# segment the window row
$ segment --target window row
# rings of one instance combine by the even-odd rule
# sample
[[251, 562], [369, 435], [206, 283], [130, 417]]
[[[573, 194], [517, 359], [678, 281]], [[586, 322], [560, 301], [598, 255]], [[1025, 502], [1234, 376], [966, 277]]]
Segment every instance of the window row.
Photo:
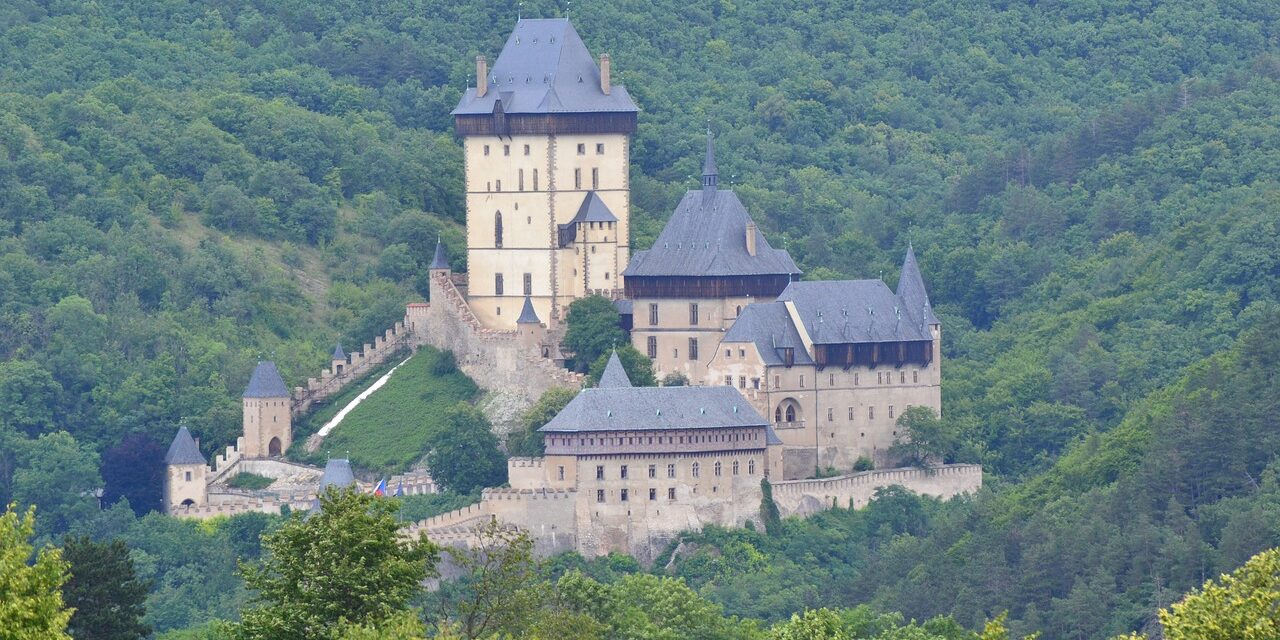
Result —
[[[665, 471], [667, 480], [677, 478], [677, 464], [667, 462]], [[648, 464], [647, 469], [647, 478], [655, 480], [658, 476], [659, 464]], [[721, 461], [715, 461], [712, 470], [714, 477], [722, 477], [725, 469]], [[605, 465], [597, 465], [595, 471], [596, 480], [603, 481], [607, 479]], [[701, 463], [693, 462], [690, 466], [690, 474], [692, 478], [699, 478], [701, 473]], [[624, 464], [618, 468], [618, 479], [630, 479], [629, 472], [629, 466]], [[730, 467], [732, 475], [740, 475], [741, 468], [740, 461], [732, 460]], [[754, 459], [748, 459], [746, 467], [748, 476], [756, 473], [756, 464]], [[560, 479], [563, 480], [563, 467], [560, 471]]]
[[[581, 436], [576, 438], [578, 446], [605, 446], [671, 444], [695, 444], [716, 443], [757, 442], [762, 434], [758, 432], [754, 434], [736, 433], [716, 433], [685, 436], [663, 436], [587, 437]], [[574, 438], [566, 436], [547, 436], [546, 444], [550, 446], [574, 446]]]
[[[882, 385], [895, 384], [893, 372], [888, 370], [883, 372], [877, 372], [877, 383]], [[798, 388], [807, 388], [808, 382], [806, 374], [799, 374], [798, 379]], [[897, 384], [907, 384], [907, 371], [900, 370], [897, 377]], [[913, 370], [909, 373], [912, 384], [918, 384], [920, 380], [919, 375], [919, 370]], [[860, 372], [853, 372], [852, 382], [853, 386], [861, 386]], [[781, 375], [774, 375], [774, 389], [782, 389]], [[835, 374], [829, 374], [828, 387], [836, 387], [836, 379]]]
[[[626, 502], [630, 501], [630, 493], [628, 489], [621, 489], [619, 494], [620, 502]], [[648, 499], [651, 501], [657, 501], [658, 492], [658, 488], [648, 488]], [[606, 502], [606, 493], [604, 489], [598, 489], [596, 493], [597, 502], [602, 503]], [[667, 500], [676, 500], [676, 489], [673, 487], [667, 487]]]
[[[577, 143], [577, 155], [586, 155], [587, 145], [584, 143]], [[602, 143], [595, 143], [595, 151], [597, 155], [603, 155], [605, 151], [605, 145]], [[503, 156], [511, 156], [511, 144], [503, 144]], [[523, 156], [531, 156], [531, 144], [523, 144]], [[491, 149], [489, 144], [483, 145], [483, 154], [487, 156], [491, 155]]]

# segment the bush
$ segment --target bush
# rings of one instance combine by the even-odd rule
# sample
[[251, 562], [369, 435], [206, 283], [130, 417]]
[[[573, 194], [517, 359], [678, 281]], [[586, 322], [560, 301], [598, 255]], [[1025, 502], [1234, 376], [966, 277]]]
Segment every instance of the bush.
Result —
[[264, 489], [274, 483], [275, 479], [248, 472], [241, 472], [232, 477], [227, 483], [230, 487], [241, 489], [254, 490], [259, 490]]
[[855, 462], [852, 469], [855, 472], [872, 471], [875, 467], [873, 462], [868, 456], [860, 456]]

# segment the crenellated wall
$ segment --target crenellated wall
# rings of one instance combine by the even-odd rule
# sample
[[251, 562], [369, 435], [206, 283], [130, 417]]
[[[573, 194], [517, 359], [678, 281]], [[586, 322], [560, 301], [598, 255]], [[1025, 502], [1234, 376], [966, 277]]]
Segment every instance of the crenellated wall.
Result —
[[822, 479], [779, 481], [772, 484], [773, 497], [783, 517], [795, 515], [806, 516], [835, 506], [860, 508], [866, 506], [879, 488], [898, 485], [918, 494], [944, 499], [967, 493], [975, 492], [982, 487], [982, 469], [980, 465], [968, 464], [952, 464], [927, 469], [907, 468], [876, 470]]
[[362, 350], [348, 354], [345, 361], [335, 361], [316, 378], [309, 378], [304, 386], [294, 388], [291, 398], [291, 411], [295, 417], [307, 412], [314, 403], [325, 399], [338, 393], [347, 385], [359, 379], [373, 369], [384, 363], [403, 348], [410, 346], [412, 339], [410, 331], [406, 330], [406, 321], [396, 323], [380, 336], [376, 336], [373, 343], [365, 343]]

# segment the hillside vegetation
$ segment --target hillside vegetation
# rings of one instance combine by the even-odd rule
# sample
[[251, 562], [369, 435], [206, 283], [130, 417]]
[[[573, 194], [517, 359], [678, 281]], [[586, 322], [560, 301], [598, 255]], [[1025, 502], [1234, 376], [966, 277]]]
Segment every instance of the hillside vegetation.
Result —
[[[810, 278], [894, 276], [906, 245], [913, 242], [944, 329], [944, 420], [954, 442], [950, 457], [984, 463], [992, 489], [970, 502], [941, 505], [901, 498], [903, 518], [837, 513], [789, 526], [781, 539], [747, 539], [765, 558], [717, 573], [677, 562], [701, 591], [736, 612], [781, 619], [801, 605], [867, 602], [920, 618], [948, 612], [968, 626], [1006, 608], [1014, 630], [1043, 628], [1045, 640], [1084, 638], [1149, 625], [1155, 611], [1204, 578], [1274, 544], [1274, 390], [1267, 370], [1280, 292], [1280, 4], [1254, 1], [992, 3], [663, 1], [573, 5], [572, 19], [590, 48], [611, 53], [616, 76], [643, 108], [631, 152], [634, 246], [646, 247], [700, 166], [702, 130], [713, 127], [723, 183], [732, 184], [774, 245], [787, 247]], [[90, 492], [105, 482], [107, 504], [125, 496], [140, 514], [158, 504], [156, 462], [179, 421], [187, 423], [208, 452], [233, 441], [239, 427], [238, 396], [257, 358], [273, 357], [292, 384], [324, 367], [335, 340], [359, 345], [401, 316], [404, 302], [425, 295], [425, 268], [438, 235], [463, 268], [461, 154], [447, 114], [471, 79], [475, 54], [496, 55], [517, 16], [558, 16], [556, 2], [163, 0], [56, 3], [15, 0], [0, 6], [0, 500], [39, 505], [38, 534], [48, 540], [77, 527], [147, 539], [155, 517], [124, 524], [120, 509], [99, 516]], [[155, 561], [157, 603], [217, 596], [207, 615], [233, 616], [235, 589], [199, 590], [197, 561]], [[203, 620], [197, 604], [181, 603], [152, 621], [164, 630]]]

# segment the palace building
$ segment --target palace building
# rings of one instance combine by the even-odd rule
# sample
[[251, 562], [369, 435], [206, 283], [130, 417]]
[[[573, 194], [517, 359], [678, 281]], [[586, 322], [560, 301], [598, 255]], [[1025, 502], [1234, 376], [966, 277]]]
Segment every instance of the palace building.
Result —
[[462, 137], [465, 163], [468, 299], [472, 312], [487, 328], [514, 329], [527, 295], [539, 317], [552, 324], [558, 323], [572, 300], [596, 293], [616, 298], [623, 288], [622, 271], [628, 262], [630, 136], [635, 130], [638, 109], [623, 86], [612, 83], [609, 56], [601, 54], [598, 65], [567, 19], [521, 19], [490, 70], [483, 55], [476, 59], [476, 87], [468, 89], [453, 112], [456, 132]]

